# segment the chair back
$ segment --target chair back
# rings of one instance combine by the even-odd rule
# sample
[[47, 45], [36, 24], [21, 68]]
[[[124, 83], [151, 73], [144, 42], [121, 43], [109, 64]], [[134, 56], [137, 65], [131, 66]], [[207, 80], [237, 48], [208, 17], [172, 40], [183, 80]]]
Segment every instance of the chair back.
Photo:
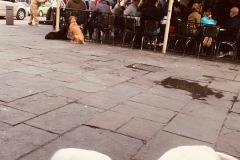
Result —
[[144, 30], [144, 34], [147, 35], [151, 35], [155, 36], [158, 35], [157, 30], [159, 27], [159, 22], [152, 20], [146, 20], [145, 23]]
[[195, 24], [188, 22], [180, 22], [178, 28], [178, 34], [181, 36], [191, 36], [193, 33], [193, 25]]
[[131, 31], [135, 33], [136, 23], [136, 19], [133, 17], [128, 16], [124, 17], [124, 28]]
[[91, 12], [83, 10], [68, 8], [66, 8], [65, 11], [65, 20], [68, 25], [69, 25], [69, 17], [71, 16], [75, 16], [77, 20], [77, 24], [79, 25], [83, 24], [88, 21], [88, 20], [90, 13]]
[[115, 26], [115, 22], [116, 18], [114, 15], [108, 14], [109, 15], [105, 15], [103, 19], [104, 26], [108, 28], [110, 27], [114, 27]]
[[235, 44], [236, 43], [240, 43], [240, 30], [239, 28], [236, 36]]
[[209, 25], [205, 25], [204, 27], [203, 25], [203, 38], [206, 37], [212, 37], [212, 39], [216, 39], [218, 36], [220, 29], [220, 27], [218, 26]]

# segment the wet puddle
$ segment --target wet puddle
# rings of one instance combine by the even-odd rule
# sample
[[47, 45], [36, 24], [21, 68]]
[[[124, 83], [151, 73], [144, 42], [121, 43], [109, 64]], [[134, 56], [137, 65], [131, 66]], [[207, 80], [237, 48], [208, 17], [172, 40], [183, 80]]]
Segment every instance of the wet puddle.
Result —
[[136, 64], [132, 64], [125, 67], [136, 69], [147, 71], [151, 72], [155, 72], [163, 68], [161, 67], [155, 66], [144, 64], [138, 63], [134, 63]]
[[162, 81], [155, 81], [155, 84], [165, 86], [163, 87], [169, 88], [173, 88], [187, 91], [191, 93], [193, 99], [197, 99], [204, 100], [200, 98], [202, 98], [206, 97], [210, 95], [215, 95], [216, 98], [222, 98], [223, 96], [224, 95], [220, 92], [215, 92], [206, 86], [202, 86], [195, 82], [191, 82], [184, 80], [170, 77], [168, 78], [167, 78]]

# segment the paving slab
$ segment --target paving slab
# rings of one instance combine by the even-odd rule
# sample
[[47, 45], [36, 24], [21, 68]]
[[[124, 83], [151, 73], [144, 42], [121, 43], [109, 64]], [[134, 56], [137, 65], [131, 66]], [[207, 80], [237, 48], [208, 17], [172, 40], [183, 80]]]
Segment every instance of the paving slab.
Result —
[[22, 124], [13, 127], [1, 132], [0, 137], [1, 148], [0, 153], [1, 159], [7, 160], [11, 160], [16, 159], [19, 157], [32, 151], [46, 143], [56, 138], [57, 136], [48, 132], [32, 127]]
[[112, 74], [103, 74], [101, 75], [95, 76], [91, 76], [80, 78], [83, 79], [85, 81], [91, 82], [94, 83], [103, 85], [108, 86], [113, 86], [117, 84], [122, 83], [130, 79], [131, 78], [123, 76]]
[[[0, 122], [0, 131], [4, 131], [12, 127], [12, 126], [3, 122]], [[0, 134], [4, 133], [5, 132], [0, 132]]]
[[240, 73], [238, 73], [234, 80], [235, 81], [240, 82]]
[[105, 89], [106, 88], [108, 87], [100, 84], [98, 84], [94, 83], [81, 80], [79, 80], [75, 82], [65, 86], [67, 87], [78, 90], [85, 92], [94, 93], [94, 92], [98, 92]]
[[224, 125], [226, 128], [234, 130], [240, 131], [240, 124], [239, 126], [240, 122], [240, 115], [236, 113], [230, 113], [227, 117], [225, 122]]
[[140, 140], [132, 138], [105, 130], [83, 126], [84, 127], [80, 127], [73, 131], [66, 134], [55, 141], [47, 145], [27, 156], [21, 159], [22, 160], [36, 160], [36, 157], [38, 157], [38, 160], [44, 160], [48, 159], [52, 156], [55, 151], [61, 148], [79, 148], [83, 149], [94, 150], [105, 154], [109, 156], [114, 160], [128, 160], [135, 155], [138, 151], [143, 145], [143, 142]]
[[54, 71], [49, 71], [51, 72], [41, 73], [40, 74], [41, 76], [47, 78], [54, 80], [65, 82], [69, 82], [70, 83], [76, 81], [77, 81], [78, 77], [75, 76], [71, 74], [62, 72]]
[[[220, 135], [217, 142], [215, 146], [216, 150], [223, 152], [236, 157], [239, 159], [240, 157], [240, 149], [239, 151], [240, 146], [240, 142], [239, 135], [240, 137], [240, 132], [235, 130], [232, 130]], [[225, 132], [226, 128], [223, 128], [222, 132]]]
[[114, 70], [109, 73], [118, 75], [132, 78], [143, 75], [148, 73], [150, 72], [136, 69], [126, 68], [122, 68], [124, 69], [120, 69]]
[[33, 119], [26, 122], [26, 124], [40, 128], [44, 130], [51, 131], [51, 133], [63, 134], [63, 133], [76, 127], [91, 119], [100, 115], [103, 110], [98, 109], [79, 104], [73, 103], [63, 107], [47, 113], [39, 117]]
[[88, 125], [93, 126], [110, 130], [114, 131], [116, 130], [125, 124], [129, 122], [132, 118], [132, 116], [127, 115], [120, 113], [111, 111], [107, 111], [97, 117], [94, 118], [87, 122], [85, 123]]
[[61, 72], [70, 73], [70, 74], [80, 72], [78, 71], [83, 70], [80, 66], [80, 65], [71, 64], [67, 63], [59, 63], [55, 64], [51, 64], [53, 65], [49, 66], [49, 69], [54, 70]]
[[54, 110], [70, 103], [74, 101], [74, 99], [63, 97], [48, 93], [42, 93], [34, 95], [21, 99], [8, 103], [4, 104], [6, 105], [20, 110], [30, 112], [28, 113], [39, 114], [37, 115], [41, 114]]
[[161, 157], [164, 153], [170, 149], [180, 146], [185, 145], [204, 145], [211, 146], [212, 148], [212, 144], [188, 138], [174, 134], [162, 131], [161, 131], [144, 146], [138, 153], [134, 158], [134, 160], [156, 160]]
[[227, 115], [229, 110], [227, 108], [219, 107], [214, 106], [202, 103], [194, 102], [188, 104], [179, 112], [188, 115], [205, 119], [209, 119], [211, 121], [215, 121], [221, 123], [223, 123]]
[[175, 112], [170, 110], [159, 108], [143, 104], [130, 101], [127, 101], [112, 108], [111, 110], [117, 112], [134, 117], [142, 118], [148, 120], [163, 123], [165, 124], [170, 121], [171, 118], [175, 116]]
[[235, 112], [240, 114], [240, 101], [238, 101], [234, 103], [233, 106], [232, 110], [231, 111]]
[[[204, 141], [210, 143], [214, 143], [216, 142], [220, 131], [222, 126], [222, 121], [218, 122], [214, 121], [210, 121], [209, 119], [200, 118], [195, 116], [191, 116], [179, 113], [171, 122], [167, 124], [167, 126], [162, 130], [167, 131], [176, 134], [184, 136], [198, 140]], [[207, 135], [206, 133], [207, 130]]]
[[216, 93], [220, 93], [223, 97], [220, 98], [219, 96], [218, 98], [214, 95], [208, 95], [207, 97], [199, 99], [194, 99], [194, 101], [202, 103], [204, 103], [215, 106], [227, 108], [229, 109], [232, 108], [233, 104], [233, 103], [235, 100], [237, 96], [237, 93], [235, 93], [224, 91], [217, 90], [211, 89]]
[[51, 93], [56, 95], [70, 98], [74, 99], [78, 99], [88, 96], [86, 95], [90, 95], [88, 93], [74, 89], [69, 88], [67, 87], [62, 86], [52, 89], [46, 91], [46, 92]]
[[215, 81], [210, 84], [209, 87], [214, 89], [226, 91], [235, 93], [239, 93], [240, 89], [240, 84], [238, 82], [225, 80], [220, 80], [222, 81]]
[[146, 141], [152, 138], [164, 125], [164, 124], [148, 120], [140, 118], [133, 118], [127, 123], [118, 129], [117, 128], [117, 132], [121, 133], [125, 135], [136, 138]]
[[13, 69], [14, 71], [23, 72], [24, 73], [36, 75], [52, 71], [53, 70], [50, 70], [38, 67], [32, 66], [29, 66], [25, 67]]
[[174, 99], [171, 99], [174, 97], [170, 97], [168, 98], [153, 94], [142, 93], [138, 95], [137, 95], [130, 99], [132, 101], [141, 103], [153, 106], [159, 108], [167, 109], [169, 110], [178, 111], [182, 109], [188, 102], [183, 101]]
[[13, 72], [13, 71], [6, 69], [0, 68], [0, 74], [5, 74], [6, 73]]
[[114, 94], [109, 92], [101, 91], [102, 92], [95, 93], [85, 97], [77, 101], [79, 103], [81, 103], [90, 106], [107, 110], [112, 108], [117, 105], [125, 101], [130, 98], [128, 96], [124, 96], [116, 93]]
[[132, 83], [127, 82], [123, 82], [125, 83], [118, 84], [105, 90], [105, 91], [113, 93], [115, 93], [127, 96], [133, 96], [138, 94], [149, 88], [149, 86], [140, 85]]
[[36, 116], [37, 115], [29, 113], [19, 110], [15, 109], [2, 105], [0, 105], [0, 121], [3, 122], [4, 122], [11, 125], [15, 125], [25, 121], [32, 118]]
[[153, 94], [154, 94], [165, 97], [174, 97], [174, 99], [181, 100], [186, 102], [189, 101], [189, 102], [192, 101], [192, 97], [190, 92], [185, 91], [177, 89], [171, 88], [165, 88], [164, 86], [158, 85], [156, 85], [147, 90], [148, 93]]

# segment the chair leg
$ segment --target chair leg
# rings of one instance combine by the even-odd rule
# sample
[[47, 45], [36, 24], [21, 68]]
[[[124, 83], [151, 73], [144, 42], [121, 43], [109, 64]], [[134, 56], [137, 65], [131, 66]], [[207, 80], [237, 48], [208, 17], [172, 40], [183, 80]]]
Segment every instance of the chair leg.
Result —
[[141, 51], [143, 46], [144, 40], [144, 36], [142, 36], [141, 47]]
[[157, 37], [156, 35], [154, 42], [154, 51], [156, 51], [157, 38]]
[[220, 42], [217, 48], [216, 55], [216, 57], [218, 53], [219, 55], [219, 51], [221, 44], [221, 42]]
[[187, 40], [187, 41], [184, 47], [183, 56], [185, 55], [186, 49], [186, 48], [191, 40]]
[[174, 47], [173, 53], [175, 53], [177, 44], [179, 43], [180, 39], [176, 40]]
[[123, 38], [122, 48], [123, 46], [124, 48], [124, 42], [126, 34], [127, 33], [124, 33]]
[[134, 43], [136, 35], [134, 35], [132, 40], [132, 44], [131, 48], [133, 48]]
[[200, 42], [198, 50], [198, 58], [199, 58], [202, 51], [202, 43]]

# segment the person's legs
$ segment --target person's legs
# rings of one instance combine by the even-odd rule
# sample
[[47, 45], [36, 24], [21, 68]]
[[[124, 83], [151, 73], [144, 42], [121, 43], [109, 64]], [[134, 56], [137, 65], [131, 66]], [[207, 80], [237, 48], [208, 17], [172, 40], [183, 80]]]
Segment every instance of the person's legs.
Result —
[[31, 25], [32, 25], [33, 17], [32, 9], [32, 5], [30, 5], [30, 16], [28, 24]]
[[56, 7], [53, 7], [52, 11], [53, 25], [53, 29], [55, 29], [56, 25]]
[[34, 4], [33, 4], [31, 8], [33, 18], [35, 22], [35, 26], [39, 26], [38, 13], [38, 7], [39, 9], [38, 5]]

